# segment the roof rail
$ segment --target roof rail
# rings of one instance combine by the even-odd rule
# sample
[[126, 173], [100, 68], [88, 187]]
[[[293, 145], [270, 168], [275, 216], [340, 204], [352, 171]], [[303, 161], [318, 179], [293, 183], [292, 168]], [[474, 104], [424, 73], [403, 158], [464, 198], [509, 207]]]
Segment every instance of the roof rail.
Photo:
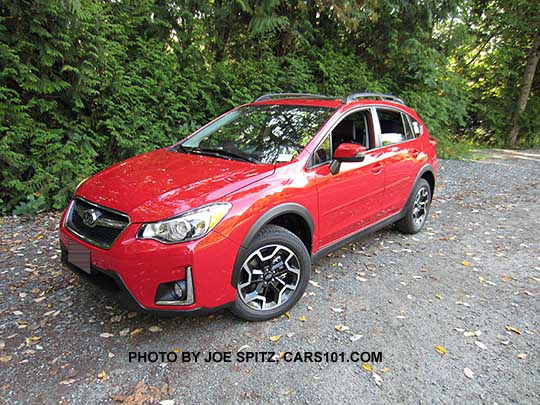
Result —
[[268, 94], [265, 94], [256, 99], [254, 102], [265, 101], [276, 99], [285, 99], [306, 98], [329, 99], [336, 99], [336, 97], [332, 97], [321, 95], [305, 93], [272, 93]]
[[371, 97], [394, 102], [405, 105], [405, 102], [400, 98], [393, 95], [379, 93], [363, 92], [358, 93], [354, 93], [350, 94], [341, 101], [346, 104], [361, 98], [369, 98]]

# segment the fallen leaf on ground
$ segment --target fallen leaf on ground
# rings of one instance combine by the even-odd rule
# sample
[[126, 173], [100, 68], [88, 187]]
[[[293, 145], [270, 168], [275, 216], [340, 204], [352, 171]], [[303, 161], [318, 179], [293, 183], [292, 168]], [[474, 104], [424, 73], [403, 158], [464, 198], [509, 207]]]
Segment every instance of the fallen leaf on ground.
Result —
[[470, 368], [466, 367], [463, 370], [464, 373], [467, 378], [472, 379], [474, 378], [474, 374], [472, 370]]
[[130, 330], [129, 328], [124, 328], [126, 329], [122, 329], [119, 333], [120, 336], [125, 336], [129, 334]]
[[134, 329], [134, 330], [130, 332], [130, 336], [135, 336], [139, 334], [143, 331], [143, 328], [138, 328]]
[[237, 352], [242, 352], [240, 351], [245, 350], [249, 348], [250, 348], [250, 346], [246, 344], [246, 345], [241, 346], [238, 350]]
[[350, 327], [340, 324], [338, 325], [336, 325], [335, 328], [337, 331], [343, 332], [351, 329], [350, 328]]
[[517, 356], [518, 359], [525, 360], [528, 356], [527, 354], [523, 353], [519, 353]]
[[171, 399], [172, 400], [163, 400], [158, 403], [161, 405], [174, 405], [175, 403], [175, 401]]
[[151, 326], [149, 329], [150, 332], [157, 333], [162, 331], [162, 328], [158, 326]]
[[0, 362], [2, 363], [6, 363], [12, 360], [12, 356], [11, 355], [8, 355], [4, 356], [0, 356]]
[[304, 322], [308, 319], [303, 315], [299, 317], [298, 320], [302, 322]]
[[481, 335], [481, 331], [479, 330], [473, 332], [472, 331], [468, 331], [464, 332], [464, 336], [467, 337], [479, 337]]
[[276, 342], [279, 341], [282, 337], [282, 335], [273, 335], [275, 336], [271, 336], [270, 339], [272, 342]]
[[363, 363], [362, 366], [363, 369], [370, 372], [373, 372], [373, 368], [370, 364], [366, 363]]
[[336, 313], [340, 313], [344, 312], [344, 309], [342, 308], [331, 308], [332, 311]]
[[460, 263], [464, 266], [471, 266], [471, 263], [467, 261], [463, 261]]
[[519, 335], [521, 335], [522, 334], [520, 330], [515, 328], [511, 326], [505, 326], [506, 330], [510, 331]]
[[64, 385], [70, 385], [76, 381], [76, 379], [72, 378], [70, 379], [64, 380], [59, 382], [59, 384]]
[[383, 368], [379, 371], [382, 373], [386, 373], [390, 371], [390, 368], [386, 367]]
[[354, 334], [356, 335], [352, 335], [350, 338], [351, 341], [354, 342], [358, 341], [361, 337], [362, 339], [362, 335], [360, 335]]
[[474, 341], [475, 345], [483, 350], [487, 350], [488, 349], [486, 345], [483, 343], [479, 341]]
[[41, 339], [41, 337], [37, 336], [33, 336], [26, 339], [26, 343], [29, 345], [34, 345], [39, 343]]
[[373, 379], [376, 385], [380, 387], [383, 382], [383, 381], [382, 377], [378, 374], [374, 372], [372, 372]]
[[155, 386], [149, 386], [144, 383], [144, 380], [140, 380], [135, 387], [133, 392], [128, 395], [112, 395], [111, 398], [116, 402], [121, 402], [125, 405], [139, 405], [151, 403], [155, 403], [160, 401], [162, 393], [165, 394], [167, 390], [168, 384], [165, 384], [162, 388]]
[[111, 333], [109, 333], [105, 332], [107, 333], [102, 333], [101, 332], [100, 337], [105, 338], [113, 337], [115, 335]]
[[99, 380], [103, 380], [101, 381], [108, 380], [109, 378], [109, 377], [106, 373], [105, 371], [101, 371], [97, 376]]
[[443, 355], [443, 356], [447, 354], [447, 351], [445, 347], [441, 346], [435, 346], [435, 350], [440, 354]]

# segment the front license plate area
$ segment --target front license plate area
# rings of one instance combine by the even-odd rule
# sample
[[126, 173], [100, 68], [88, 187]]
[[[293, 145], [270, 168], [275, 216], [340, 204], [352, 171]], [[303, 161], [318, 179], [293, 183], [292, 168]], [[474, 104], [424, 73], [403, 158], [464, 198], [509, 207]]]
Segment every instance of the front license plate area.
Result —
[[68, 262], [72, 264], [81, 270], [89, 274], [91, 273], [91, 253], [89, 249], [75, 242], [70, 241], [68, 245]]

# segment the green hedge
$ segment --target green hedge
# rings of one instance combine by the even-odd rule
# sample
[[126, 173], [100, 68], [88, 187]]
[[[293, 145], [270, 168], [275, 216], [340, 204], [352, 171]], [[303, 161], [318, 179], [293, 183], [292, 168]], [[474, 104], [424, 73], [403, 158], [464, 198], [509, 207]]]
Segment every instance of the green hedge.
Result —
[[426, 11], [429, 5], [379, 2], [361, 10], [353, 3], [328, 9], [321, 2], [269, 1], [192, 2], [136, 0], [108, 1], [43, 0], [2, 2], [0, 13], [0, 211], [20, 213], [63, 208], [80, 180], [119, 160], [172, 143], [222, 112], [267, 92], [311, 92], [341, 96], [360, 90], [393, 92], [400, 95], [419, 111], [435, 136], [442, 137], [465, 127], [470, 97], [464, 78], [451, 70], [446, 56], [426, 33], [433, 24], [433, 16]]

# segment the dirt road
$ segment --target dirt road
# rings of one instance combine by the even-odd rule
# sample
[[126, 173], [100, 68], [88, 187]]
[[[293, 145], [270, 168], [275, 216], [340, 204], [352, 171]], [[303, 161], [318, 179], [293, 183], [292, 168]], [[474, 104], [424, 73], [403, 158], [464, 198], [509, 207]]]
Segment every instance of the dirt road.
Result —
[[[244, 323], [226, 312], [203, 318], [160, 319], [128, 313], [61, 268], [56, 230], [58, 215], [40, 215], [33, 223], [10, 217], [0, 219], [2, 227], [0, 253], [0, 397], [4, 403], [111, 403], [115, 394], [127, 400], [151, 403], [231, 403], [245, 401], [256, 403], [393, 402], [438, 403], [540, 403], [540, 152], [489, 151], [481, 161], [441, 161], [434, 202], [425, 230], [414, 236], [403, 236], [390, 228], [336, 252], [315, 265], [308, 293], [287, 316], [265, 323]], [[344, 361], [300, 362], [238, 362], [237, 350], [245, 352], [344, 352]], [[178, 355], [178, 362], [129, 362], [129, 352], [164, 352]], [[349, 357], [352, 352], [382, 352], [382, 362], [353, 362]], [[232, 363], [205, 362], [201, 359], [210, 351], [232, 352]], [[185, 352], [203, 352], [197, 363], [179, 361]]]

